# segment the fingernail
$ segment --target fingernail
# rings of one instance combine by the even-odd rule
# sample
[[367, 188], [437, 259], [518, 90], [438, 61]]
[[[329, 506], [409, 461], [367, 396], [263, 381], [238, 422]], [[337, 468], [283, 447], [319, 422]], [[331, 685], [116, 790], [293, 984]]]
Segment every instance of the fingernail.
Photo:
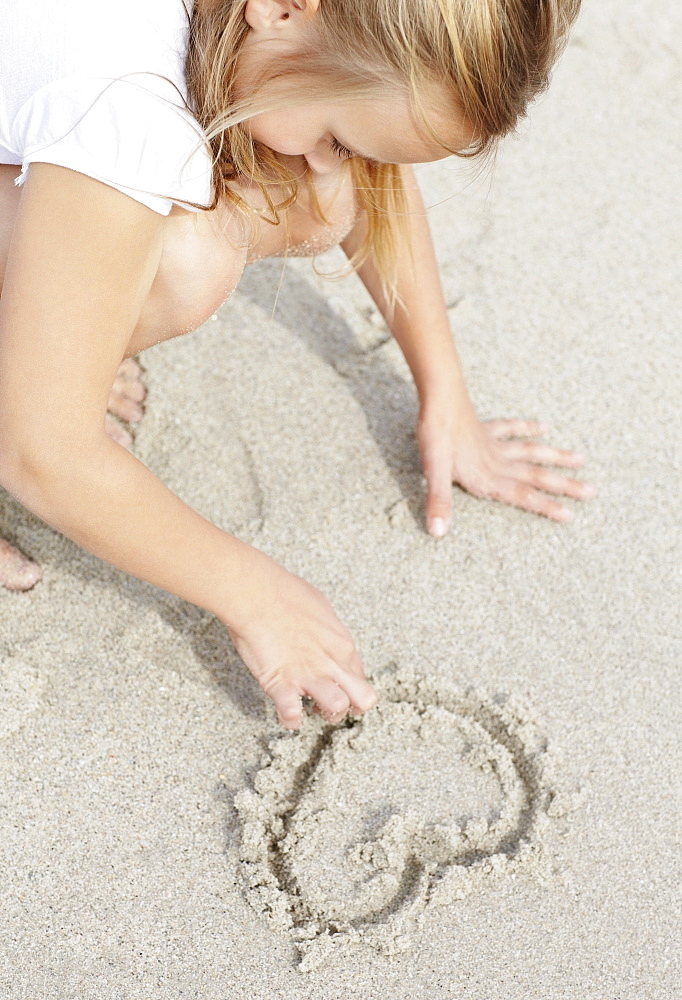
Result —
[[582, 496], [585, 498], [593, 498], [596, 494], [596, 488], [590, 484], [585, 484], [582, 489]]
[[573, 512], [566, 508], [562, 508], [557, 515], [557, 519], [563, 522], [567, 522], [572, 520], [574, 516]]
[[431, 520], [429, 526], [429, 531], [432, 536], [439, 538], [444, 536], [447, 531], [447, 522], [442, 518], [437, 517]]

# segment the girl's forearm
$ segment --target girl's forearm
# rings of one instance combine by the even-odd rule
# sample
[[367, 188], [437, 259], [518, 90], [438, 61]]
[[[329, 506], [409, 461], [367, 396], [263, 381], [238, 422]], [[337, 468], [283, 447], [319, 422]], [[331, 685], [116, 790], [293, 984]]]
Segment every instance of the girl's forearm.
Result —
[[107, 438], [95, 449], [85, 448], [69, 460], [62, 451], [59, 459], [2, 477], [3, 484], [28, 508], [83, 547], [125, 571], [181, 597], [215, 614], [225, 624], [241, 658], [276, 707], [281, 724], [295, 729], [303, 722], [302, 696], [313, 698], [323, 718], [336, 724], [350, 710], [361, 713], [375, 705], [378, 696], [366, 679], [354, 641], [321, 593], [256, 550], [217, 528], [181, 501], [130, 453]]
[[253, 610], [253, 598], [263, 596], [265, 581], [275, 564], [266, 556], [218, 528], [188, 506], [149, 471], [138, 459], [104, 435], [98, 446], [70, 458], [59, 470], [54, 466], [16, 474], [2, 484], [28, 509], [79, 545], [122, 570], [185, 599], [217, 615], [225, 624], [240, 624]]
[[[393, 307], [387, 300], [383, 292], [379, 273], [371, 257], [358, 269], [358, 274], [384, 318], [401, 349], [411, 370], [421, 403], [441, 394], [460, 397], [463, 406], [471, 406], [450, 327], [425, 207], [413, 171], [408, 167], [401, 167], [407, 200], [409, 243], [400, 251], [396, 273], [400, 302]], [[362, 218], [341, 245], [350, 258], [362, 243], [366, 224]]]

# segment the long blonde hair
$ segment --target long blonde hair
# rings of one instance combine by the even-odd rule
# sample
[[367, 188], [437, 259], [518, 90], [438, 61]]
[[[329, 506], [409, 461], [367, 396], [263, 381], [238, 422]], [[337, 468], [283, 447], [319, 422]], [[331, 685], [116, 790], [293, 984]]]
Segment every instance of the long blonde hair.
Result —
[[[491, 152], [499, 138], [513, 131], [531, 100], [547, 86], [552, 65], [564, 46], [568, 30], [578, 13], [581, 0], [323, 0], [312, 19], [306, 49], [269, 67], [261, 83], [270, 85], [266, 95], [260, 85], [248, 100], [236, 101], [234, 87], [238, 55], [249, 28], [244, 17], [245, 0], [214, 0], [195, 4], [191, 19], [186, 75], [190, 103], [207, 136], [213, 155], [214, 207], [225, 198], [250, 211], [231, 185], [240, 178], [247, 178], [260, 187], [273, 225], [296, 197], [297, 181], [266, 146], [252, 140], [244, 123], [254, 115], [267, 110], [334, 98], [362, 99], [388, 87], [408, 92], [424, 128], [442, 147], [457, 156], [474, 157]], [[375, 164], [355, 157], [347, 164], [368, 223], [366, 239], [351, 263], [357, 268], [371, 252], [388, 286], [393, 284], [393, 265], [405, 218], [404, 197], [398, 168], [392, 164]], [[474, 140], [465, 150], [456, 148], [449, 136], [435, 130], [426, 102], [435, 91], [447, 97], [438, 109], [438, 121], [461, 116], [472, 125]], [[315, 97], [307, 87], [296, 92], [290, 85], [301, 72], [316, 78]]]

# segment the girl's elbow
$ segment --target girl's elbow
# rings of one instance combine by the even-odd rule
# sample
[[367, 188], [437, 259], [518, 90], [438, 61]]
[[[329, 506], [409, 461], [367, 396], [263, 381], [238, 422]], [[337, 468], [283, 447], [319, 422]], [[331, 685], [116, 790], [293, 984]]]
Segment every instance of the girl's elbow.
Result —
[[62, 482], [69, 469], [72, 468], [81, 449], [76, 439], [68, 439], [67, 435], [35, 430], [29, 432], [25, 427], [21, 433], [15, 433], [0, 426], [0, 485], [30, 509], [35, 505], [35, 499], [46, 496], [50, 491], [50, 487]]
[[43, 488], [53, 475], [51, 462], [39, 452], [33, 449], [27, 449], [18, 442], [4, 435], [0, 435], [0, 485], [30, 510], [33, 505], [32, 500]]

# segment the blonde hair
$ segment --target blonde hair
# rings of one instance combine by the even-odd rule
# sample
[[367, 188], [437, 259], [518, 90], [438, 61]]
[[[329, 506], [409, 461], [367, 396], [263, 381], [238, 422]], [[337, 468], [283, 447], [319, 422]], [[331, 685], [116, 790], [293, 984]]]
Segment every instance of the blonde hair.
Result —
[[[266, 146], [252, 140], [244, 123], [258, 112], [331, 99], [362, 99], [388, 89], [404, 94], [406, 88], [426, 132], [451, 154], [470, 158], [491, 152], [500, 138], [514, 130], [531, 100], [547, 86], [552, 66], [565, 44], [568, 30], [578, 13], [581, 0], [322, 0], [316, 15], [310, 19], [307, 46], [300, 52], [269, 66], [249, 99], [236, 102], [234, 89], [237, 61], [248, 27], [244, 17], [245, 0], [206, 0], [196, 3], [191, 17], [186, 73], [190, 105], [206, 133], [213, 155], [214, 207], [224, 198], [250, 211], [231, 185], [242, 176], [260, 187], [273, 225], [280, 221], [280, 213], [296, 200], [297, 181]], [[404, 218], [404, 197], [398, 168], [392, 164], [377, 164], [354, 157], [348, 163], [359, 200], [367, 219], [367, 236], [351, 264], [357, 268], [371, 252], [389, 287]], [[441, 123], [449, 118], [470, 122], [474, 138], [466, 150], [459, 149], [448, 135], [435, 129], [432, 118]], [[302, 72], [317, 79], [315, 88], [291, 87]], [[436, 109], [426, 104], [434, 94], [440, 95]]]

